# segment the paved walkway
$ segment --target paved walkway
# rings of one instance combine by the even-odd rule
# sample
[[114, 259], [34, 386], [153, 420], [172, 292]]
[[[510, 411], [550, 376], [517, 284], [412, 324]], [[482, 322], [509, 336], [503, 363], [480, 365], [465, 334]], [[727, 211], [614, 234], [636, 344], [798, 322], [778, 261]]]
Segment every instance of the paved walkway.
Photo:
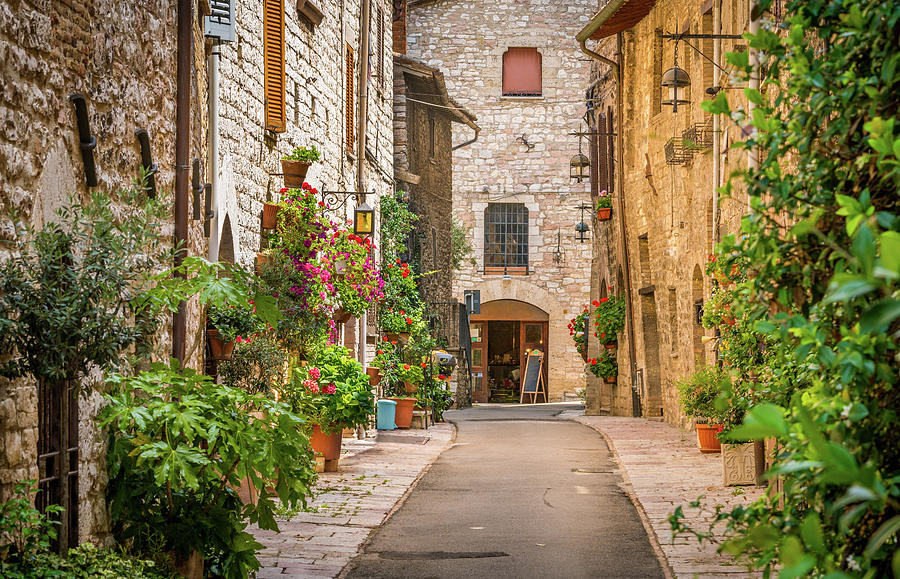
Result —
[[[716, 554], [716, 545], [706, 541], [701, 546], [693, 536], [681, 535], [673, 541], [668, 516], [680, 505], [684, 505], [685, 521], [698, 530], [708, 529], [714, 505], [721, 505], [729, 507], [750, 502], [762, 494], [764, 489], [759, 487], [722, 487], [721, 454], [702, 454], [697, 450], [695, 433], [682, 431], [668, 424], [641, 419], [605, 416], [582, 416], [583, 412], [566, 413], [572, 418], [593, 428], [605, 436], [619, 463], [626, 483], [626, 491], [636, 500], [652, 539], [656, 539], [669, 567], [667, 574], [673, 577], [706, 579], [756, 577], [727, 556]], [[690, 508], [687, 504], [701, 495], [705, 496], [702, 510]]]
[[277, 577], [335, 577], [358, 552], [373, 530], [378, 528], [424, 471], [451, 443], [454, 428], [449, 424], [439, 424], [426, 430], [393, 431], [380, 434], [379, 439], [344, 439], [340, 472], [320, 474], [316, 497], [310, 501], [308, 511], [298, 513], [287, 520], [279, 519], [280, 533], [261, 530], [255, 527], [248, 529], [265, 548], [257, 555], [263, 567], [256, 574], [257, 579]]

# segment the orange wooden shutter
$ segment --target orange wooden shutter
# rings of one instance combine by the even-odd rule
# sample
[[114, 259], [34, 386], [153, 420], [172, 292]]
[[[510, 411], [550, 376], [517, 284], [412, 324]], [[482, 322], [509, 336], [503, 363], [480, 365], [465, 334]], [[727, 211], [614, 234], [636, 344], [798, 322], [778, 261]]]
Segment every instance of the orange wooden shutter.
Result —
[[345, 132], [345, 147], [347, 153], [352, 154], [354, 146], [354, 55], [352, 47], [348, 44], [346, 47], [346, 61], [345, 100], [346, 112], [345, 117], [346, 121]]
[[504, 95], [515, 96], [525, 95], [530, 96], [541, 96], [542, 89], [541, 55], [535, 48], [515, 47], [510, 47], [503, 57], [503, 68], [502, 79]]
[[286, 127], [285, 102], [285, 69], [284, 46], [285, 29], [283, 0], [263, 0], [264, 77], [265, 105], [265, 119], [266, 129], [275, 132], [284, 132]]

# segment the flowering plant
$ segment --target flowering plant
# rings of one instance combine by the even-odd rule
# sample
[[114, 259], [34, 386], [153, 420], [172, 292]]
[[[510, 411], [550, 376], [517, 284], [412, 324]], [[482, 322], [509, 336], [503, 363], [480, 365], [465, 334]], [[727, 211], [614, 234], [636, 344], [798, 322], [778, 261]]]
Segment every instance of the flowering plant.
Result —
[[585, 307], [583, 312], [571, 319], [568, 325], [568, 328], [579, 352], [583, 352], [587, 336], [587, 327], [590, 317], [590, 312], [589, 308]]
[[315, 145], [311, 145], [308, 147], [297, 147], [288, 155], [281, 158], [284, 160], [294, 160], [306, 163], [312, 163], [318, 161], [320, 157], [320, 153]]
[[425, 324], [420, 311], [407, 312], [403, 310], [396, 310], [389, 308], [385, 308], [380, 315], [380, 326], [382, 330], [387, 333], [415, 333], [423, 328]]
[[424, 379], [424, 368], [428, 365], [424, 362], [417, 364], [413, 363], [413, 364], [406, 363], [399, 365], [396, 370], [396, 377], [402, 382], [407, 382], [414, 385], [417, 385], [422, 383]]
[[626, 306], [624, 298], [614, 295], [607, 296], [593, 301], [595, 328], [594, 334], [602, 344], [607, 344], [615, 342], [617, 338], [616, 334], [624, 330], [625, 322]]
[[614, 354], [608, 353], [603, 353], [597, 358], [589, 358], [587, 362], [589, 371], [591, 371], [595, 376], [603, 378], [617, 375], [617, 362]]
[[209, 325], [219, 331], [219, 335], [223, 341], [250, 341], [260, 333], [262, 323], [255, 314], [255, 308], [251, 303], [244, 306], [226, 305], [222, 307], [210, 306], [207, 315]]
[[307, 365], [295, 369], [290, 382], [286, 385], [284, 398], [294, 407], [295, 411], [317, 425], [327, 434], [341, 429], [366, 424], [374, 411], [374, 396], [370, 389], [368, 378], [359, 362], [351, 358], [348, 350], [340, 346], [329, 346], [317, 351]]
[[723, 370], [714, 366], [705, 365], [698, 368], [693, 374], [675, 381], [675, 385], [679, 396], [679, 403], [686, 414], [698, 421], [710, 421], [717, 424], [721, 421], [721, 412], [717, 409], [716, 400], [719, 394], [720, 387], [723, 383], [728, 381], [728, 376]]
[[333, 284], [342, 308], [351, 314], [358, 317], [373, 304], [381, 300], [385, 296], [383, 291], [385, 283], [378, 270], [374, 255], [374, 245], [369, 238], [360, 237], [347, 230], [341, 229], [335, 232], [333, 250], [331, 255], [334, 272]]
[[599, 192], [595, 207], [595, 210], [610, 208], [612, 207], [612, 200], [611, 195], [608, 194], [607, 190], [603, 190]]

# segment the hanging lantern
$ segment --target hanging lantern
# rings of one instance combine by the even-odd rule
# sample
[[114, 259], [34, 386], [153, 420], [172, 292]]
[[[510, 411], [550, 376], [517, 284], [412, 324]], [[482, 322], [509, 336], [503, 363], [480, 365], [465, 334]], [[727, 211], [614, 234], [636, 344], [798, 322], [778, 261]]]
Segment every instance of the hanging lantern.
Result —
[[589, 226], [582, 220], [575, 226], [575, 230], [578, 235], [577, 240], [583, 244], [586, 240], [586, 235], [590, 230]]
[[374, 210], [365, 202], [354, 209], [354, 217], [353, 221], [354, 225], [354, 234], [359, 235], [371, 235], [374, 230]]
[[663, 105], [673, 106], [673, 112], [677, 112], [678, 105], [690, 104], [689, 96], [690, 78], [688, 74], [685, 70], [675, 66], [664, 73], [661, 84], [664, 89], [668, 89], [668, 98], [661, 101]]
[[570, 161], [570, 178], [579, 183], [588, 178], [589, 176], [590, 161], [586, 156], [579, 152], [579, 153], [572, 157]]

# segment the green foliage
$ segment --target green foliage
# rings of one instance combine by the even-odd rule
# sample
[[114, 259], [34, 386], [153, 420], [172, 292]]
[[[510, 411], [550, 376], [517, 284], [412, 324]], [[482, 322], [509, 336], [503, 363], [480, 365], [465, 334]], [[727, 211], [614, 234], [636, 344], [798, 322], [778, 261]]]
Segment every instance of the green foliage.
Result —
[[320, 159], [320, 153], [315, 145], [311, 145], [308, 147], [297, 147], [288, 155], [281, 158], [284, 160], [294, 160], [309, 163], [314, 163]]
[[49, 549], [51, 541], [56, 538], [58, 521], [51, 520], [51, 516], [64, 511], [60, 505], [49, 505], [43, 513], [32, 507], [31, 495], [38, 491], [34, 488], [36, 481], [29, 480], [15, 483], [11, 500], [0, 504], [0, 562], [8, 562], [15, 563], [29, 560], [37, 554]]
[[223, 306], [214, 306], [209, 307], [207, 316], [208, 322], [212, 327], [218, 330], [221, 338], [225, 341], [231, 341], [237, 338], [251, 339], [261, 331], [261, 322], [256, 316], [252, 304], [239, 305], [228, 304]]
[[94, 191], [85, 201], [71, 196], [69, 205], [57, 211], [57, 220], [46, 223], [39, 232], [23, 226], [24, 232], [17, 241], [18, 253], [0, 265], [0, 351], [17, 353], [0, 367], [4, 376], [30, 375], [39, 380], [74, 381], [93, 365], [127, 367], [129, 348], [138, 346], [137, 355], [146, 355], [158, 321], [151, 315], [141, 316], [135, 299], [153, 284], [151, 276], [160, 264], [171, 260], [171, 251], [164, 248], [165, 239], [159, 226], [166, 212], [156, 200], [147, 199], [140, 188], [135, 187], [111, 196]]
[[587, 361], [588, 370], [596, 376], [601, 378], [617, 376], [617, 362], [615, 354], [604, 348], [598, 358], [589, 358]]
[[271, 333], [263, 333], [259, 337], [237, 343], [231, 360], [219, 362], [217, 369], [223, 384], [235, 388], [240, 388], [248, 392], [269, 395], [273, 394], [273, 389], [281, 386], [285, 379], [284, 367], [287, 360], [286, 353], [277, 343]]
[[314, 353], [307, 365], [294, 369], [290, 382], [284, 388], [284, 399], [311, 424], [317, 424], [326, 434], [334, 431], [366, 424], [374, 413], [374, 396], [370, 389], [368, 377], [359, 362], [352, 358], [346, 348], [339, 346], [328, 346]]
[[473, 256], [473, 251], [470, 240], [471, 238], [471, 233], [470, 229], [464, 226], [456, 217], [451, 217], [451, 266], [454, 271], [462, 269], [464, 265], [476, 266], [476, 262]]
[[[744, 176], [753, 213], [742, 221], [741, 237], [726, 239], [716, 253], [724, 268], [745, 268], [743, 278], [735, 281], [733, 307], [736, 326], [745, 317], [744, 337], [756, 331], [767, 369], [754, 378], [768, 390], [772, 402], [754, 405], [732, 436], [747, 438], [776, 437], [779, 447], [770, 476], [781, 476], [784, 492], [719, 514], [728, 524], [722, 549], [778, 576], [877, 577], [900, 576], [897, 535], [900, 524], [900, 390], [896, 371], [900, 330], [900, 197], [900, 137], [897, 119], [900, 9], [895, 2], [842, 0], [813, 2], [789, 1], [782, 28], [765, 27], [748, 42], [762, 51], [765, 94], [748, 89], [744, 96], [759, 105], [750, 116], [722, 94], [705, 109], [750, 122], [758, 131], [738, 147], [761, 149], [760, 167]], [[738, 69], [748, 73], [746, 53], [728, 58]], [[738, 369], [751, 380], [750, 367]]]
[[69, 550], [66, 559], [53, 553], [45, 552], [36, 555], [24, 563], [18, 564], [0, 563], [0, 576], [9, 579], [44, 579], [55, 578], [78, 579], [119, 579], [123, 578], [136, 579], [175, 579], [178, 575], [163, 568], [152, 561], [138, 559], [110, 550], [98, 548], [89, 542]]
[[714, 366], [700, 366], [693, 374], [675, 381], [674, 384], [679, 397], [679, 403], [685, 414], [700, 422], [707, 421], [718, 424], [721, 422], [721, 413], [715, 405], [720, 391], [728, 381], [728, 377], [725, 372]]
[[607, 190], [602, 190], [599, 194], [595, 206], [595, 210], [603, 209], [608, 208], [612, 208], [612, 196], [608, 194]]
[[[260, 566], [254, 554], [261, 547], [245, 529], [249, 521], [265, 529], [277, 530], [274, 514], [275, 504], [267, 489], [273, 487], [280, 502], [290, 507], [304, 502], [316, 477], [307, 438], [302, 431], [303, 421], [283, 403], [223, 385], [189, 369], [180, 371], [176, 360], [168, 367], [158, 364], [132, 378], [114, 374], [108, 381], [114, 387], [99, 422], [110, 429], [108, 492], [113, 531], [119, 541], [144, 555], [173, 550], [184, 556], [197, 549], [215, 572], [229, 578], [243, 577]], [[243, 505], [233, 489], [247, 477], [260, 494], [258, 505]]]
[[592, 302], [595, 308], [593, 313], [595, 326], [594, 334], [602, 344], [609, 344], [617, 341], [617, 334], [623, 330], [625, 326], [626, 302], [623, 297], [610, 294], [609, 297], [600, 298], [600, 300]]
[[570, 320], [567, 327], [570, 331], [570, 335], [575, 343], [579, 352], [583, 352], [586, 344], [588, 327], [591, 314], [590, 309], [585, 307], [582, 312]]

